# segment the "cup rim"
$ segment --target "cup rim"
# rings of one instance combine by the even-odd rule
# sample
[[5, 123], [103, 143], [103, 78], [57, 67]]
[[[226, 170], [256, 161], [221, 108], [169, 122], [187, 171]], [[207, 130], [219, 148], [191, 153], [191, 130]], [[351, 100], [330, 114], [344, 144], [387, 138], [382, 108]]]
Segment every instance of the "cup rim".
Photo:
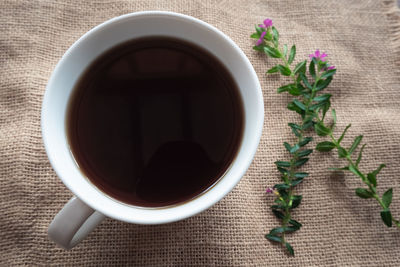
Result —
[[[219, 201], [233, 189], [244, 175], [251, 163], [256, 152], [263, 128], [264, 118], [264, 106], [262, 93], [258, 78], [249, 60], [237, 44], [222, 32], [213, 26], [199, 19], [186, 15], [178, 13], [166, 11], [142, 11], [127, 14], [116, 17], [106, 21], [94, 27], [83, 35], [67, 50], [54, 69], [48, 82], [43, 100], [41, 114], [41, 127], [44, 146], [50, 162], [57, 175], [70, 191], [84, 202], [90, 207], [107, 216], [122, 221], [139, 224], [156, 224], [167, 223], [184, 219], [197, 214], [207, 209]], [[239, 173], [234, 176], [227, 182], [221, 185], [225, 178], [223, 176], [216, 185], [209, 189], [202, 195], [176, 206], [167, 207], [159, 209], [141, 207], [137, 207], [120, 202], [109, 197], [102, 191], [98, 190], [99, 195], [95, 196], [93, 194], [87, 195], [76, 189], [73, 183], [63, 174], [58, 161], [55, 160], [56, 152], [51, 146], [48, 132], [46, 125], [49, 101], [48, 91], [54, 90], [55, 78], [61, 67], [67, 60], [68, 55], [80, 45], [87, 37], [112, 24], [121, 22], [134, 17], [146, 17], [148, 16], [171, 17], [180, 19], [184, 22], [190, 22], [202, 27], [206, 30], [211, 31], [223, 38], [226, 43], [233, 47], [245, 64], [242, 68], [247, 68], [252, 81], [256, 84], [257, 103], [253, 103], [257, 108], [257, 113], [256, 124], [253, 135], [252, 146], [246, 158], [246, 162], [242, 162]], [[218, 190], [218, 194], [209, 195], [214, 191]], [[236, 157], [231, 165], [236, 164]], [[101, 197], [103, 201], [96, 201]], [[82, 173], [81, 178], [86, 180]], [[107, 203], [107, 207], [102, 204]], [[96, 186], [90, 183], [92, 187]]]

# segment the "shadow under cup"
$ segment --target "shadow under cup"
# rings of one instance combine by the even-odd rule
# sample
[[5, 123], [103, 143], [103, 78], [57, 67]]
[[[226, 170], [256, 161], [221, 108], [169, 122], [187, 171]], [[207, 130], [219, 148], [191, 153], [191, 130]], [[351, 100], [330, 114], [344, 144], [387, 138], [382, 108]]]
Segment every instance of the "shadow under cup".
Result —
[[[262, 130], [264, 110], [260, 84], [252, 66], [247, 58], [237, 45], [219, 30], [201, 21], [191, 17], [179, 14], [167, 12], [139, 12], [115, 18], [100, 25], [91, 30], [79, 39], [66, 53], [56, 67], [47, 86], [42, 109], [42, 130], [45, 147], [50, 161], [57, 174], [67, 187], [80, 199], [92, 208], [109, 217], [132, 223], [154, 224], [170, 222], [186, 218], [206, 209], [218, 201], [229, 192], [240, 180], [249, 166], [256, 151]], [[161, 209], [151, 209], [124, 204], [106, 195], [89, 181], [79, 169], [71, 153], [66, 134], [66, 121], [68, 105], [68, 101], [71, 97], [73, 89], [88, 66], [106, 51], [115, 46], [136, 38], [144, 38], [152, 36], [158, 36], [185, 40], [202, 48], [217, 58], [233, 76], [238, 89], [238, 93], [243, 103], [243, 115], [242, 138], [234, 158], [221, 179], [202, 194], [188, 201]]]

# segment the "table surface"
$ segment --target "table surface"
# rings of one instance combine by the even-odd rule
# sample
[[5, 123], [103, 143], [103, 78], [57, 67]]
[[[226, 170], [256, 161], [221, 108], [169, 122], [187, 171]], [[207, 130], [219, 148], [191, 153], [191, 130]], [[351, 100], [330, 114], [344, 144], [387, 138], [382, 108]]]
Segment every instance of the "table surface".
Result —
[[[377, 203], [355, 197], [354, 190], [363, 184], [350, 173], [332, 172], [327, 168], [344, 165], [334, 153], [322, 154], [315, 152], [305, 167], [312, 174], [297, 189], [303, 196], [302, 204], [292, 215], [305, 226], [288, 238], [296, 251], [296, 257], [288, 257], [281, 248], [267, 241], [263, 235], [278, 223], [269, 209], [273, 199], [265, 194], [265, 188], [279, 182], [279, 176], [274, 166], [274, 161], [288, 157], [282, 143], [293, 138], [286, 123], [299, 120], [297, 116], [285, 109], [290, 98], [286, 95], [278, 95], [275, 89], [287, 82], [283, 77], [265, 75], [265, 71], [274, 65], [275, 60], [267, 59], [251, 50], [255, 42], [249, 38], [255, 25], [267, 17], [272, 18], [281, 35], [281, 41], [297, 45], [297, 63], [317, 48], [327, 52], [338, 71], [328, 90], [332, 95], [332, 105], [337, 111], [339, 131], [349, 123], [353, 125], [344, 144], [349, 145], [356, 135], [364, 133], [364, 141], [368, 143], [361, 168], [366, 171], [372, 170], [382, 163], [387, 163], [378, 180], [380, 194], [389, 186], [394, 189], [392, 213], [400, 217], [400, 167], [398, 157], [400, 149], [400, 72], [400, 15], [395, 0], [339, 1], [240, 0], [230, 1], [148, 0], [144, 1], [112, 0], [80, 3], [68, 0], [14, 0], [3, 0], [0, 9], [0, 206], [0, 266], [7, 266], [207, 266], [317, 266], [396, 266], [400, 261], [400, 231], [385, 227], [381, 221]], [[49, 163], [42, 143], [40, 127], [40, 109], [45, 87], [54, 67], [68, 47], [83, 34], [96, 25], [115, 16], [142, 10], [169, 10], [190, 15], [205, 21], [223, 31], [237, 43], [249, 58], [259, 77], [262, 86], [265, 105], [265, 117], [264, 130], [256, 156], [249, 170], [235, 189], [216, 205], [197, 216], [173, 224], [149, 226], [135, 225], [107, 219], [85, 240], [71, 251], [61, 250], [47, 239], [47, 227], [53, 217], [72, 195], [56, 176]]]

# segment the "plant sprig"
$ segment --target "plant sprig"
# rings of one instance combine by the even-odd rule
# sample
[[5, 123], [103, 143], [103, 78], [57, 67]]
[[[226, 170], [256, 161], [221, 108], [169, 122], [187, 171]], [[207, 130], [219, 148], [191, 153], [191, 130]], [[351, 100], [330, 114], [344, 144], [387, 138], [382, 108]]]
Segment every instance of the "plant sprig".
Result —
[[[330, 168], [333, 170], [344, 170], [349, 171], [360, 178], [367, 188], [356, 188], [355, 191], [356, 195], [364, 199], [375, 198], [383, 210], [380, 214], [383, 221], [388, 227], [392, 227], [393, 222], [400, 229], [400, 221], [395, 219], [392, 215], [389, 207], [392, 201], [392, 195], [393, 189], [390, 188], [380, 197], [377, 191], [377, 176], [382, 169], [387, 166], [384, 164], [380, 164], [378, 168], [366, 174], [359, 169], [359, 164], [362, 158], [363, 151], [366, 145], [364, 144], [361, 148], [355, 161], [352, 157], [356, 148], [359, 146], [363, 137], [362, 135], [357, 136], [354, 140], [351, 146], [347, 149], [340, 145], [347, 130], [351, 125], [349, 124], [345, 129], [339, 139], [336, 139], [333, 134], [333, 127], [325, 126], [323, 120], [318, 119], [318, 124], [327, 129], [327, 133], [320, 133], [321, 136], [329, 136], [332, 141], [325, 141], [317, 144], [316, 150], [324, 152], [337, 148], [339, 158], [344, 158], [348, 164], [342, 168]], [[332, 109], [334, 120], [335, 122], [335, 111]]]
[[362, 136], [357, 136], [351, 147], [347, 149], [340, 145], [350, 125], [346, 128], [337, 140], [333, 134], [337, 121], [335, 109], [331, 110], [333, 122], [330, 126], [324, 122], [331, 105], [330, 99], [332, 95], [322, 91], [327, 88], [336, 72], [336, 68], [328, 63], [326, 59], [327, 55], [318, 50], [310, 56], [311, 60], [307, 69], [307, 59], [294, 65], [296, 53], [296, 48], [295, 44], [289, 50], [287, 45], [279, 46], [279, 32], [272, 24], [272, 20], [266, 19], [263, 24], [255, 26], [256, 32], [249, 37], [257, 39], [257, 44], [252, 48], [271, 58], [279, 59], [281, 63], [274, 66], [268, 70], [266, 74], [279, 73], [290, 78], [291, 82], [278, 88], [277, 93], [287, 92], [295, 97], [286, 107], [302, 116], [300, 123], [292, 123], [288, 124], [296, 138], [296, 142], [292, 145], [287, 142], [283, 144], [290, 156], [290, 160], [280, 160], [275, 162], [277, 168], [281, 175], [282, 183], [274, 185], [273, 188], [268, 188], [267, 193], [276, 193], [275, 204], [271, 206], [272, 212], [281, 222], [281, 226], [272, 229], [265, 237], [271, 241], [279, 243], [286, 248], [290, 255], [294, 255], [294, 249], [287, 240], [286, 234], [294, 232], [300, 229], [302, 224], [292, 218], [291, 212], [301, 204], [302, 195], [295, 195], [294, 188], [304, 180], [309, 174], [297, 169], [306, 164], [313, 150], [305, 147], [312, 140], [312, 136], [307, 136], [310, 131], [314, 130], [318, 136], [329, 136], [331, 141], [324, 141], [317, 144], [316, 150], [324, 152], [337, 148], [339, 157], [347, 160], [348, 165], [337, 170], [344, 170], [349, 171], [360, 177], [368, 188], [356, 188], [356, 194], [362, 198], [375, 198], [382, 207], [381, 218], [388, 227], [392, 226], [392, 222], [400, 228], [400, 222], [392, 217], [389, 208], [392, 198], [392, 187], [380, 197], [377, 192], [377, 175], [385, 165], [381, 164], [377, 169], [365, 175], [359, 168], [359, 165], [365, 145], [360, 149], [357, 159], [353, 161], [352, 156], [362, 140]]

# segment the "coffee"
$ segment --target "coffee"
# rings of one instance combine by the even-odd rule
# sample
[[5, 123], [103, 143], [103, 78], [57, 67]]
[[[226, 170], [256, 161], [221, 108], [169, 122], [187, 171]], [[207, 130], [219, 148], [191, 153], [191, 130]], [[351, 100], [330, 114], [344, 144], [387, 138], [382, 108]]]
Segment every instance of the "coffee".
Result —
[[81, 171], [95, 186], [108, 195], [127, 204], [146, 207], [162, 207], [190, 200], [208, 189], [221, 178], [234, 159], [240, 147], [244, 124], [244, 113], [239, 91], [234, 79], [224, 65], [212, 54], [196, 45], [179, 39], [160, 37], [147, 37], [129, 41], [110, 49], [98, 57], [86, 70], [76, 84], [69, 101], [67, 113], [67, 136], [71, 151]]

